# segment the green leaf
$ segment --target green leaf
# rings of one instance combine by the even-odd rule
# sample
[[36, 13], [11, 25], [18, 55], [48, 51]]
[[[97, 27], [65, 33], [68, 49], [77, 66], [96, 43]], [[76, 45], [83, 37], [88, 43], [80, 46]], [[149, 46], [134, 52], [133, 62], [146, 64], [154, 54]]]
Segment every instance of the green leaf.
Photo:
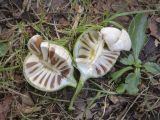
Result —
[[152, 62], [148, 62], [146, 63], [142, 66], [146, 69], [145, 70], [153, 74], [157, 74], [160, 73], [160, 65], [157, 64]]
[[147, 16], [143, 14], [137, 14], [133, 20], [131, 22], [129, 28], [129, 32], [132, 42], [132, 47], [135, 59], [137, 62], [140, 52], [142, 49], [146, 41], [146, 36], [145, 32], [147, 27]]
[[122, 64], [127, 65], [133, 65], [134, 63], [134, 58], [132, 54], [131, 54], [126, 58], [122, 58], [120, 61]]
[[8, 44], [6, 43], [0, 43], [0, 57], [1, 57], [5, 56], [8, 50]]
[[130, 15], [136, 14], [145, 13], [151, 12], [160, 11], [157, 9], [155, 10], [140, 10], [128, 12], [117, 13], [111, 16], [109, 19], [110, 20], [116, 19], [118, 17]]
[[136, 73], [135, 71], [135, 73], [131, 73], [126, 77], [125, 82], [125, 87], [128, 94], [133, 95], [138, 93], [139, 89], [136, 87], [139, 85], [140, 81], [140, 72]]
[[117, 79], [121, 76], [126, 72], [132, 69], [132, 68], [133, 67], [130, 66], [126, 67], [122, 69], [111, 74], [112, 80], [112, 81]]
[[125, 92], [126, 86], [125, 84], [121, 84], [117, 87], [116, 92], [120, 94], [121, 94]]

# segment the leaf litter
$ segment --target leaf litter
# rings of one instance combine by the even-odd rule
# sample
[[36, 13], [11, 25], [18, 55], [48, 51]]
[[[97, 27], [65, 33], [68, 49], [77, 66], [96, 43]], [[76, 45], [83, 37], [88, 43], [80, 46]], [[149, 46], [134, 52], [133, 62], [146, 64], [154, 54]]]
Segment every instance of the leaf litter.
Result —
[[0, 120], [6, 120], [8, 112], [10, 112], [12, 101], [13, 103], [13, 96], [7, 95], [9, 96], [5, 96], [2, 100], [1, 98], [0, 107]]
[[[2, 62], [9, 58], [4, 55], [11, 55], [18, 50], [22, 51], [14, 57], [7, 62], [6, 66], [11, 66], [20, 65], [23, 60], [27, 50], [25, 43], [27, 43], [28, 39], [37, 32], [32, 26], [37, 26], [40, 28], [40, 32], [45, 30], [44, 36], [50, 37], [54, 42], [54, 38], [56, 38], [55, 30], [53, 25], [53, 21], [56, 21], [57, 32], [58, 31], [61, 39], [66, 33], [68, 28], [69, 30], [73, 25], [75, 21], [74, 20], [78, 12], [73, 8], [73, 3], [69, 1], [65, 0], [61, 0], [59, 1], [55, 0], [39, 1], [33, 1], [32, 0], [30, 4], [26, 4], [29, 0], [24, 1], [24, 2], [16, 0], [0, 0], [0, 32], [0, 41], [4, 40], [9, 40], [7, 42], [12, 43], [13, 42], [15, 46], [19, 46], [23, 49], [16, 47], [13, 50], [11, 47], [8, 53], [3, 52]], [[59, 109], [56, 104], [58, 102], [47, 98], [51, 96], [54, 98], [71, 100], [69, 99], [73, 93], [73, 89], [68, 88], [60, 92], [54, 93], [45, 93], [38, 91], [34, 89], [24, 82], [16, 82], [16, 78], [11, 81], [10, 82], [11, 78], [7, 75], [8, 71], [6, 73], [2, 72], [0, 77], [2, 85], [7, 85], [28, 97], [19, 96], [21, 101], [18, 100], [18, 105], [12, 106], [14, 100], [12, 96], [7, 96], [7, 91], [1, 93], [0, 112], [0, 116], [2, 120], [7, 118], [11, 116], [10, 111], [14, 109], [16, 113], [12, 119], [24, 119], [25, 117], [29, 119], [49, 119], [47, 120], [56, 119], [72, 119], [76, 117], [69, 117], [74, 116], [78, 114], [77, 119], [84, 119], [84, 111], [88, 103], [83, 101], [88, 100], [88, 98], [93, 97], [96, 92], [86, 90], [86, 92], [82, 92], [81, 95], [86, 97], [82, 100], [82, 99], [77, 100], [82, 102], [77, 105], [77, 110], [72, 113], [68, 113], [67, 108], [68, 102], [59, 102], [58, 100], [59, 105], [63, 108], [63, 111]], [[106, 2], [105, 0], [99, 1], [94, 0], [90, 3], [79, 1], [78, 5], [79, 4], [84, 7], [84, 11], [81, 16], [79, 20], [78, 25], [85, 25], [82, 23], [90, 23], [91, 20], [96, 24], [102, 21], [105, 16], [122, 11], [122, 12], [129, 11], [146, 9], [157, 8], [157, 5], [160, 3], [155, 0], [145, 1], [141, 0], [135, 1], [127, 1], [129, 0], [115, 2], [115, 0]], [[88, 111], [86, 119], [109, 119], [107, 118], [116, 119], [121, 118], [126, 112], [136, 97], [137, 96], [133, 96], [123, 95], [120, 98], [116, 96], [104, 97], [97, 99], [94, 103], [93, 107]], [[159, 77], [154, 77], [156, 83], [150, 85], [150, 88], [141, 95], [133, 105], [129, 112], [128, 111], [125, 119], [158, 119], [159, 111], [159, 102], [160, 82]], [[157, 16], [148, 17], [151, 19], [147, 33], [148, 37], [149, 35], [148, 41], [143, 50], [143, 54], [145, 54], [144, 58], [141, 52], [141, 57], [145, 61], [151, 60], [160, 63], [159, 48], [159, 38], [160, 36], [159, 31], [160, 17], [158, 12], [156, 12]], [[114, 85], [108, 83], [108, 76], [100, 78], [97, 83], [101, 86], [107, 91], [109, 85], [111, 90], [114, 90]], [[128, 27], [127, 24], [129, 23], [133, 16], [127, 16], [125, 17], [121, 17], [116, 20]], [[18, 74], [20, 80], [24, 80], [24, 77], [22, 75], [21, 68], [14, 71], [10, 71], [12, 76], [14, 74], [13, 78]], [[17, 23], [23, 24], [24, 28], [20, 34], [18, 26], [17, 28]], [[48, 22], [47, 20], [48, 25], [44, 22], [43, 16], [48, 15], [50, 16]], [[9, 39], [12, 34], [13, 36], [16, 32], [19, 35], [15, 35], [13, 40], [10, 40]], [[118, 63], [114, 68], [117, 70], [122, 65]], [[75, 35], [73, 38], [67, 35], [67, 36], [70, 41], [74, 41]], [[98, 89], [93, 84], [89, 82], [89, 86]], [[147, 85], [145, 80], [143, 88], [145, 89]], [[30, 91], [37, 94], [32, 94], [30, 97]], [[36, 97], [36, 100], [33, 100], [31, 96]], [[49, 105], [51, 110], [47, 112]], [[24, 115], [23, 117], [20, 113], [20, 110]], [[25, 30], [30, 27], [30, 30]], [[14, 86], [9, 85], [14, 83]], [[64, 111], [67, 114], [63, 114]], [[7, 80], [2, 80], [4, 78]]]

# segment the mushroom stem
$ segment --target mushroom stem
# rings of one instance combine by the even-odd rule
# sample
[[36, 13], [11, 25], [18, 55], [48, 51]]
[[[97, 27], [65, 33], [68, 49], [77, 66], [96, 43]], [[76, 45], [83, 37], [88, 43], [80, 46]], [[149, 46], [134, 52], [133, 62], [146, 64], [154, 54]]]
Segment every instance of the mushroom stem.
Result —
[[77, 84], [77, 83], [74, 77], [71, 77], [69, 80], [69, 86], [71, 86], [75, 88], [76, 88]]
[[87, 78], [82, 75], [81, 76], [77, 86], [76, 90], [72, 98], [68, 109], [70, 110], [74, 110], [75, 108], [74, 109], [73, 105], [78, 95], [83, 87], [85, 82], [87, 79]]

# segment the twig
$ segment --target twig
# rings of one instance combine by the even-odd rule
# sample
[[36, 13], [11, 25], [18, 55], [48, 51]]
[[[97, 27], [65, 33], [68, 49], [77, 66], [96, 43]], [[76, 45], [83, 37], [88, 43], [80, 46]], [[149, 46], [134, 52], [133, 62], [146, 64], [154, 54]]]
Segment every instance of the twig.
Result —
[[139, 99], [141, 95], [147, 90], [148, 90], [149, 87], [148, 87], [142, 91], [136, 98], [133, 102], [129, 107], [125, 114], [124, 115], [121, 120], [124, 120], [125, 117], [129, 111], [136, 102], [138, 99], [138, 97]]
[[105, 114], [106, 109], [107, 105], [106, 103], [107, 95], [105, 98], [104, 104], [103, 113], [101, 117], [102, 119]]
[[52, 4], [52, 1], [54, 0], [50, 0], [50, 2], [49, 2], [47, 11], [48, 13]]
[[15, 53], [14, 53], [11, 55], [10, 56], [4, 63], [3, 66], [4, 66], [9, 62], [10, 62], [11, 59], [16, 56], [17, 52]]
[[72, 27], [73, 30], [77, 28], [79, 21], [84, 10], [84, 8], [79, 5], [78, 13], [75, 18], [75, 21]]
[[27, 96], [18, 92], [19, 91], [16, 91], [10, 88], [3, 87], [3, 88], [8, 90], [10, 92], [24, 97], [27, 98]]
[[56, 33], [58, 39], [60, 39], [59, 33], [58, 32], [55, 21], [54, 22], [54, 26]]
[[4, 22], [7, 21], [15, 19], [13, 18], [4, 18], [6, 19], [1, 19], [0, 22]]

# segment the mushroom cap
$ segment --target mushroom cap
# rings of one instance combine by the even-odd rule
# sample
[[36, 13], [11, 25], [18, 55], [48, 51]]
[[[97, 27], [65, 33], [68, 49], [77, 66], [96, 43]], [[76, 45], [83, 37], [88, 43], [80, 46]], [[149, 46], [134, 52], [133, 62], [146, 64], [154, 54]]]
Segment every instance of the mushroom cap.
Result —
[[131, 48], [131, 40], [129, 35], [126, 30], [122, 29], [121, 32], [119, 29], [112, 27], [106, 27], [102, 28], [100, 32], [102, 36], [102, 38], [106, 43], [107, 44], [109, 49], [112, 51], [123, 51], [121, 50], [129, 51]]
[[42, 91], [56, 91], [66, 86], [71, 86], [76, 87], [76, 83], [77, 84], [73, 76], [73, 71], [72, 60], [68, 51], [64, 48], [55, 44], [47, 42], [47, 41], [42, 42], [42, 39], [39, 43], [39, 35], [35, 35], [30, 39], [28, 43], [28, 47], [31, 53], [29, 53], [24, 62], [23, 68], [23, 72], [26, 79], [32, 86]]
[[104, 41], [100, 38], [102, 38], [101, 34], [97, 31], [93, 30], [89, 30], [85, 32], [78, 38], [78, 39], [74, 47], [74, 52], [73, 50], [74, 58], [74, 59], [77, 65], [77, 67], [81, 73], [85, 78], [96, 78], [105, 75], [112, 67], [115, 63], [120, 53], [120, 52], [109, 51], [109, 50], [104, 48]]

